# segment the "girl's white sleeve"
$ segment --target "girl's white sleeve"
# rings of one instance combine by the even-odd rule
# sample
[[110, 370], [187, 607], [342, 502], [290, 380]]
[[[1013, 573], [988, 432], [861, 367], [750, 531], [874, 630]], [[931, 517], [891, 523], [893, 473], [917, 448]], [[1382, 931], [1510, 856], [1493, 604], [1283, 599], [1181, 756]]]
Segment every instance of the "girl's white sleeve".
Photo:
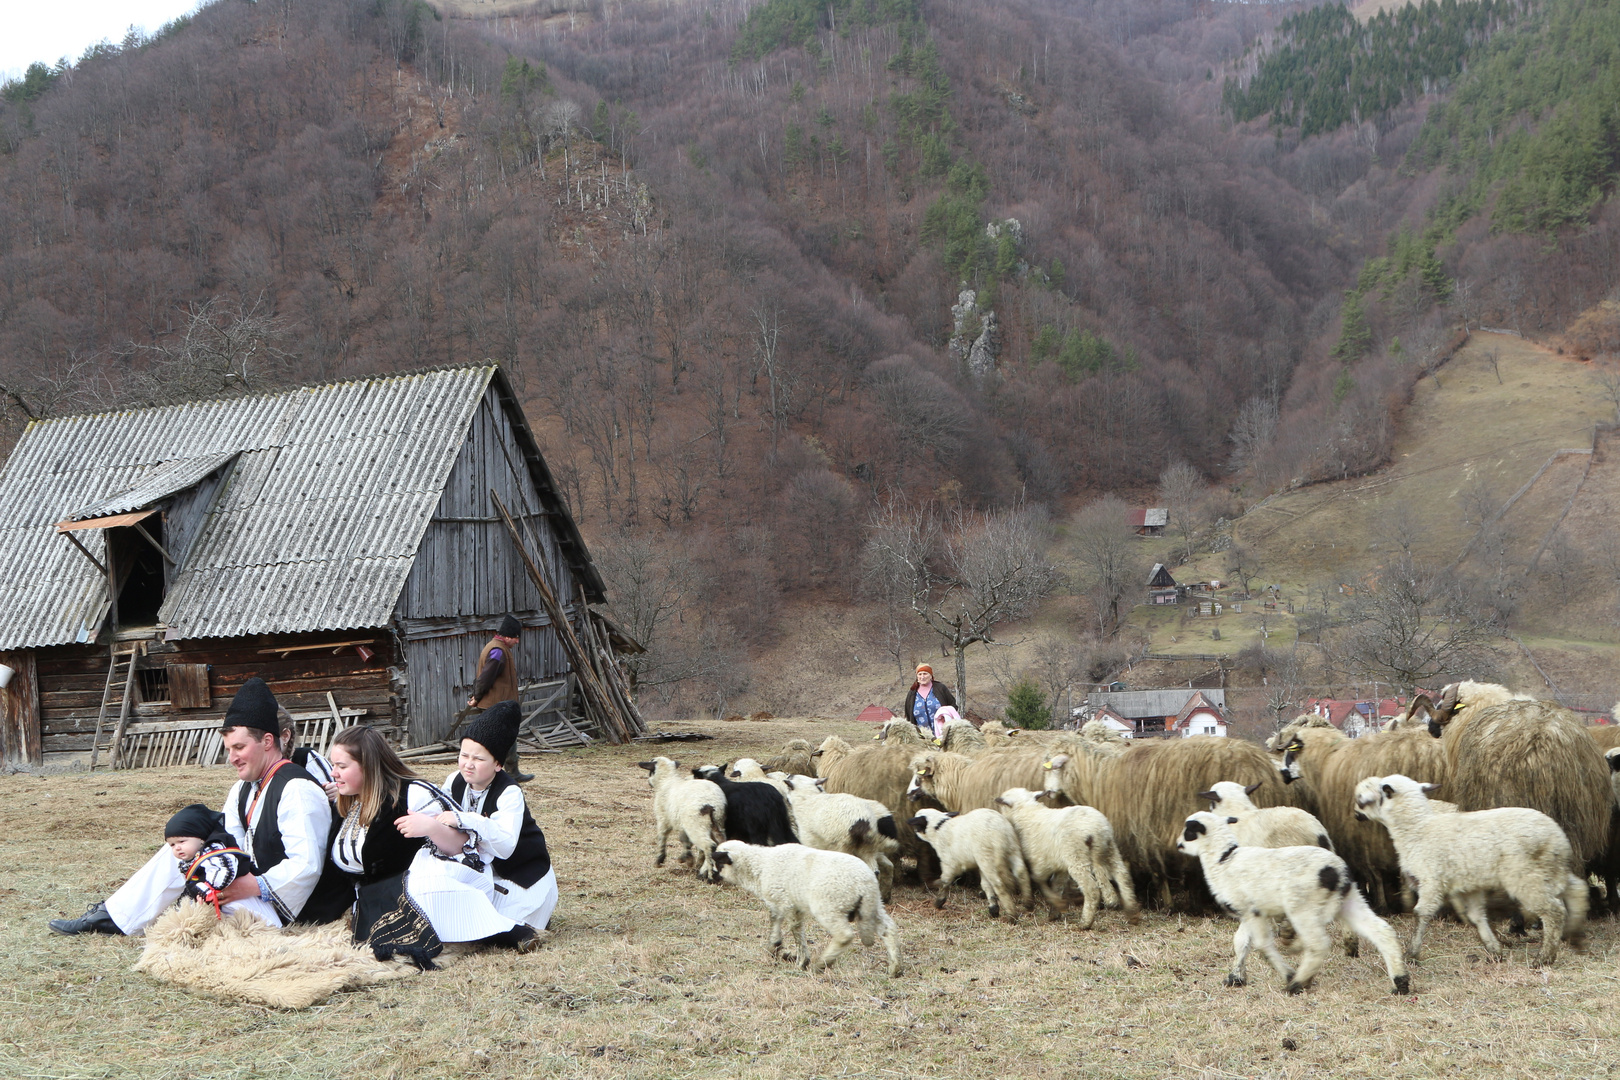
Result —
[[491, 858], [502, 859], [509, 857], [514, 851], [522, 825], [525, 803], [521, 790], [515, 784], [509, 786], [502, 792], [497, 804], [487, 816], [462, 812], [457, 814], [458, 829], [476, 835], [480, 855]]

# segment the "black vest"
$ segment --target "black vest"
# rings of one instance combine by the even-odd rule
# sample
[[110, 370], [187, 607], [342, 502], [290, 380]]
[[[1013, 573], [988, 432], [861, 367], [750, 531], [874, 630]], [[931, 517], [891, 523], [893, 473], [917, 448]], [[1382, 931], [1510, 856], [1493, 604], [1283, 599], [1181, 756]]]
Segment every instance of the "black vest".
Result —
[[408, 785], [419, 781], [406, 781], [396, 799], [382, 807], [367, 832], [360, 851], [363, 870], [358, 876], [341, 869], [330, 856], [345, 819], [335, 815], [327, 841], [325, 863], [320, 881], [300, 921], [314, 923], [330, 922], [341, 918], [355, 902], [357, 887], [368, 885], [405, 872], [426, 838], [408, 838], [399, 833], [393, 822], [408, 812]]
[[[314, 784], [313, 778], [290, 760], [279, 767], [266, 785], [259, 800], [259, 827], [253, 829], [248, 821], [251, 784], [240, 783], [237, 801], [238, 816], [245, 832], [251, 835], [250, 851], [256, 871], [261, 874], [285, 861], [286, 853], [278, 822], [279, 799], [287, 783], [298, 778]], [[295, 921], [303, 912], [280, 910], [279, 913], [285, 922]], [[324, 878], [305, 905], [306, 909], [312, 906], [321, 894]]]
[[[544, 836], [525, 804], [522, 825], [514, 851], [509, 858], [493, 860], [493, 868], [496, 876], [513, 882], [523, 888], [530, 888], [550, 871], [551, 865]], [[497, 806], [502, 793], [507, 787], [516, 786], [504, 770], [499, 770], [484, 794], [482, 805], [487, 818]], [[450, 793], [460, 805], [467, 789], [466, 778], [458, 774], [452, 782]]]

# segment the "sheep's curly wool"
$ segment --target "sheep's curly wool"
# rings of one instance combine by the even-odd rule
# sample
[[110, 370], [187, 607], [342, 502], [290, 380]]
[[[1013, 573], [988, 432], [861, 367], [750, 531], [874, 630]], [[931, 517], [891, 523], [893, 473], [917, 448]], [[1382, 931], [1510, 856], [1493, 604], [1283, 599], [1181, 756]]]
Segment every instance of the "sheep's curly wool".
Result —
[[276, 930], [242, 910], [218, 919], [212, 906], [185, 900], [155, 921], [147, 930], [142, 954], [134, 969], [181, 988], [223, 1001], [252, 1003], [280, 1009], [302, 1009], [323, 1002], [335, 992], [413, 975], [418, 969], [408, 964], [377, 961], [368, 950], [353, 946], [347, 923], [297, 930]]

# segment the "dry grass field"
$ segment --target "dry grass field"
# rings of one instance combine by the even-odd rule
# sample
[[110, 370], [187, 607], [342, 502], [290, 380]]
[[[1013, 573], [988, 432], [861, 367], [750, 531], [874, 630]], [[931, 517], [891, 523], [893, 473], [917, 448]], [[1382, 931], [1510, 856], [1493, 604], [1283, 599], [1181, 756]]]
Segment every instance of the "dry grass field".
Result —
[[[153, 851], [166, 816], [189, 800], [218, 803], [231, 775], [224, 769], [0, 777], [0, 823], [8, 854], [0, 874], [0, 942], [10, 987], [0, 991], [0, 1075], [51, 1077], [684, 1077], [1006, 1077], [1607, 1076], [1620, 1069], [1620, 944], [1611, 921], [1597, 923], [1584, 954], [1566, 953], [1549, 972], [1531, 967], [1522, 943], [1501, 966], [1484, 962], [1472, 932], [1444, 923], [1413, 973], [1413, 997], [1391, 997], [1376, 959], [1333, 958], [1311, 992], [1289, 998], [1263, 960], [1254, 960], [1248, 988], [1224, 988], [1233, 921], [1150, 912], [1136, 928], [1111, 911], [1092, 933], [1025, 915], [1016, 926], [987, 918], [982, 899], [961, 893], [940, 913], [914, 884], [898, 887], [890, 908], [903, 934], [904, 973], [888, 980], [879, 947], [848, 953], [827, 975], [813, 976], [765, 956], [766, 913], [749, 895], [696, 881], [684, 866], [654, 870], [649, 789], [634, 763], [658, 746], [575, 750], [539, 761], [527, 793], [551, 845], [562, 891], [551, 940], [536, 955], [470, 955], [437, 972], [338, 997], [300, 1014], [209, 1002], [132, 972], [138, 940], [53, 937], [44, 922], [103, 896]], [[691, 725], [715, 740], [661, 747], [684, 762], [715, 761], [774, 749], [789, 737], [866, 736], [860, 725], [803, 719]], [[1403, 940], [1413, 928], [1407, 916], [1395, 921]]]

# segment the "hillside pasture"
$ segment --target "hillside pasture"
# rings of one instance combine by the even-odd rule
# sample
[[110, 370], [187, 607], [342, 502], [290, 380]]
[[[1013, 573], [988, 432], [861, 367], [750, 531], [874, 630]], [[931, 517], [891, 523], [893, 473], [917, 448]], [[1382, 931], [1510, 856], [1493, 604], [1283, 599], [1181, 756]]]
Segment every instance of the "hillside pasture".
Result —
[[[525, 761], [539, 777], [525, 789], [550, 842], [562, 889], [551, 938], [538, 953], [468, 955], [441, 971], [350, 994], [298, 1014], [210, 1002], [131, 972], [140, 944], [128, 939], [53, 937], [44, 922], [102, 897], [155, 850], [165, 817], [190, 800], [218, 803], [231, 777], [225, 768], [0, 776], [0, 810], [9, 856], [0, 877], [0, 945], [11, 967], [0, 1029], [0, 1075], [59, 1077], [438, 1076], [594, 1078], [741, 1077], [1039, 1077], [1598, 1076], [1620, 1067], [1620, 1017], [1614, 1004], [1620, 945], [1611, 922], [1597, 923], [1585, 953], [1565, 952], [1552, 970], [1538, 971], [1518, 941], [1503, 965], [1485, 963], [1473, 930], [1442, 923], [1413, 972], [1413, 996], [1392, 997], [1377, 959], [1333, 957], [1311, 992], [1290, 998], [1262, 959], [1253, 960], [1249, 987], [1225, 988], [1234, 921], [1198, 915], [1149, 911], [1137, 928], [1108, 911], [1092, 933], [1025, 915], [1015, 926], [986, 917], [982, 899], [961, 892], [939, 913], [915, 884], [898, 885], [890, 909], [902, 932], [904, 972], [885, 978], [880, 948], [855, 950], [819, 977], [766, 957], [766, 912], [740, 890], [703, 884], [676, 864], [654, 870], [650, 794], [635, 761], [662, 752], [689, 763], [768, 754], [788, 738], [869, 737], [872, 729], [849, 722], [801, 720], [691, 723], [714, 741], [582, 750]], [[1410, 916], [1393, 920], [1403, 940], [1413, 931]], [[437, 782], [450, 766], [423, 770]]]

